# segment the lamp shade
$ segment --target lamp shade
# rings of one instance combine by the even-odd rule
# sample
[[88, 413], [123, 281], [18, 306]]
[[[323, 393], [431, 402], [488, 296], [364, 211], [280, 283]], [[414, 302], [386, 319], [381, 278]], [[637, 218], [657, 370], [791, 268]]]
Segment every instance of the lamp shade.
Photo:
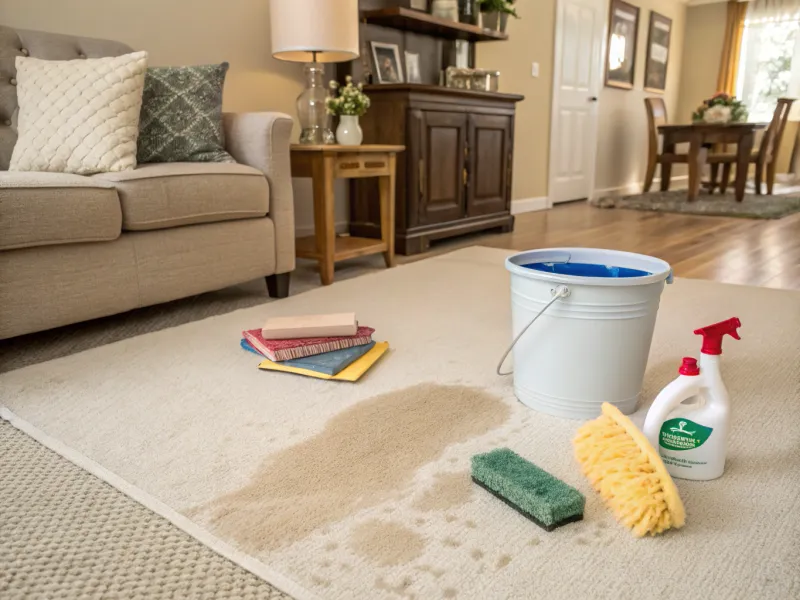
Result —
[[281, 60], [297, 62], [343, 62], [357, 58], [359, 54], [358, 0], [270, 0], [271, 35], [273, 56]]

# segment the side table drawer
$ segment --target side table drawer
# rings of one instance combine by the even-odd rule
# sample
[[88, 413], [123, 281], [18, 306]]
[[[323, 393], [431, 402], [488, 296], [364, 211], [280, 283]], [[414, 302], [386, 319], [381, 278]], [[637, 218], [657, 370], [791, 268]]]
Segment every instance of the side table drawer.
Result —
[[355, 153], [337, 154], [334, 170], [335, 177], [347, 179], [386, 176], [391, 175], [390, 158], [390, 153], [371, 153], [367, 154]]

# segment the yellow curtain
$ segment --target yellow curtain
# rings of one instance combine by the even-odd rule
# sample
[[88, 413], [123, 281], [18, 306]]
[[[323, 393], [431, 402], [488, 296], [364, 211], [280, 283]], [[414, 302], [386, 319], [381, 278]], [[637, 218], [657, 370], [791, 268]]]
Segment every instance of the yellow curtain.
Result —
[[738, 72], [741, 47], [748, 2], [740, 2], [736, 0], [730, 0], [727, 4], [727, 17], [725, 27], [725, 34], [717, 85], [717, 90], [731, 95], [735, 94], [736, 80]]

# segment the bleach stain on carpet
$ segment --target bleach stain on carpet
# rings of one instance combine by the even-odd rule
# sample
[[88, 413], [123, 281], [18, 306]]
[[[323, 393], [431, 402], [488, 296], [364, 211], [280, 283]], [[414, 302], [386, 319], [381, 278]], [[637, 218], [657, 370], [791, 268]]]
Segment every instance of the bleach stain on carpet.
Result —
[[[306, 440], [269, 456], [253, 475], [249, 484], [202, 507], [197, 512], [209, 515], [212, 530], [231, 538], [247, 551], [267, 551], [282, 548], [306, 537], [314, 531], [356, 512], [390, 499], [411, 483], [417, 470], [440, 457], [448, 446], [480, 436], [502, 425], [508, 420], [511, 410], [501, 399], [478, 388], [451, 385], [422, 384], [383, 394], [350, 407], [332, 418], [321, 432]], [[458, 504], [465, 496], [461, 480], [456, 484], [445, 478], [441, 488], [447, 498], [425, 503], [434, 508]]]

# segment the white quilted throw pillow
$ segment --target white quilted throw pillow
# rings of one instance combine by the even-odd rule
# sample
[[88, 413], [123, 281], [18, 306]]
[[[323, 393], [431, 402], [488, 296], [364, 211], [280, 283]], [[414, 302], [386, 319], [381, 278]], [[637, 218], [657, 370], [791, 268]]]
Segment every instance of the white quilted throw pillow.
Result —
[[147, 60], [147, 52], [136, 52], [116, 57], [62, 61], [51, 61], [22, 57], [16, 57], [18, 104], [18, 139], [12, 153], [9, 171], [41, 171], [83, 174], [129, 170], [136, 167], [138, 129]]

